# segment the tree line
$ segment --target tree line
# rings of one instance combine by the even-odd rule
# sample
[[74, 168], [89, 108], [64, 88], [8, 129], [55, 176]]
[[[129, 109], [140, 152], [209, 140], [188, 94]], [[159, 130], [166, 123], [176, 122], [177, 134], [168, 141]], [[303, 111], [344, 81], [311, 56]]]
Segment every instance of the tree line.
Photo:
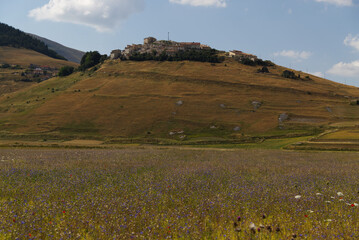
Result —
[[58, 53], [54, 51], [49, 49], [47, 45], [43, 42], [39, 40], [34, 38], [27, 34], [19, 30], [5, 24], [1, 23], [0, 24], [0, 46], [7, 46], [17, 48], [23, 48], [33, 50], [35, 51], [56, 59], [67, 60], [67, 59], [60, 55]]
[[74, 67], [66, 66], [62, 67], [59, 71], [59, 76], [62, 77], [67, 76], [73, 73], [75, 70], [80, 71], [84, 71], [99, 64], [99, 63], [103, 63], [108, 57], [105, 53], [105, 55], [101, 55], [98, 51], [89, 51], [91, 52], [86, 52], [84, 56], [82, 58], [80, 64], [80, 65], [76, 70]]
[[[179, 51], [173, 54], [169, 54], [165, 51], [164, 51], [159, 54], [155, 50], [150, 53], [140, 53], [136, 52], [132, 54], [129, 58], [129, 60], [136, 61], [147, 61], [151, 60], [158, 61], [184, 61], [184, 60], [204, 62], [219, 63], [224, 61], [224, 56], [223, 58], [218, 56], [218, 51], [214, 49], [200, 49], [196, 50], [194, 49], [192, 50], [183, 51]], [[122, 58], [122, 60], [128, 60], [123, 58]]]

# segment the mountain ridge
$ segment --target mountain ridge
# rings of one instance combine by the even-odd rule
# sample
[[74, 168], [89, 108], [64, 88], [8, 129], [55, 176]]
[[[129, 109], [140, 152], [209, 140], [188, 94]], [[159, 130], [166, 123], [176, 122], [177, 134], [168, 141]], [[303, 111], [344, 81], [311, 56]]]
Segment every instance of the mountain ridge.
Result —
[[44, 42], [41, 41], [32, 37], [24, 32], [20, 30], [3, 23], [0, 22], [0, 46], [6, 46], [18, 48], [23, 48], [30, 49], [56, 59], [66, 60], [66, 58], [65, 58], [54, 51], [49, 49]]
[[80, 63], [82, 58], [85, 53], [85, 52], [72, 48], [68, 47], [54, 41], [48, 39], [31, 33], [26, 33], [29, 35], [45, 43], [48, 47], [50, 49], [58, 53], [63, 56], [69, 61], [75, 62], [76, 63]]

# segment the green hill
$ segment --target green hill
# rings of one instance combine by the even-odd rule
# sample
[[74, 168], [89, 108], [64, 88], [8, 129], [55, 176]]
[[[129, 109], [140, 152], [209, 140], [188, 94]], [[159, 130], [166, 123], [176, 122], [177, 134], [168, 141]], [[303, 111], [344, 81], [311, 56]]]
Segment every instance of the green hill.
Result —
[[270, 73], [258, 73], [258, 67], [244, 65], [228, 58], [224, 63], [217, 64], [194, 62], [157, 62], [107, 61], [96, 71], [77, 73], [64, 78], [54, 78], [23, 90], [0, 97], [0, 128], [2, 135], [29, 135], [43, 138], [54, 137], [61, 139], [72, 138], [84, 138], [107, 139], [111, 141], [120, 141], [160, 142], [233, 143], [259, 140], [265, 138], [272, 138], [314, 135], [323, 131], [335, 123], [348, 122], [359, 122], [359, 106], [349, 104], [351, 99], [355, 99], [359, 94], [358, 88], [344, 85], [303, 73], [294, 71], [297, 75], [301, 73], [302, 79], [291, 79], [282, 77], [283, 67], [277, 66], [268, 67]]
[[34, 38], [27, 34], [19, 30], [7, 25], [3, 23], [0, 23], [0, 46], [5, 46], [17, 48], [23, 48], [33, 50], [37, 52], [41, 53], [47, 56], [58, 59], [66, 60], [65, 58], [54, 51], [49, 49], [45, 43], [39, 40]]

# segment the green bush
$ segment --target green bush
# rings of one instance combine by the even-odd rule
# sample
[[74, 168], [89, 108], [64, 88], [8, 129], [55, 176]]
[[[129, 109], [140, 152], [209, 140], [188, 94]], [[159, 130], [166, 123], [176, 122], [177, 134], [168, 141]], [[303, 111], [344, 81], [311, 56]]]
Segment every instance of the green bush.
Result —
[[269, 71], [267, 67], [265, 66], [263, 66], [262, 69], [258, 69], [258, 73], [269, 73]]
[[1, 65], [1, 68], [10, 68], [11, 66], [9, 64], [5, 63]]
[[61, 77], [67, 76], [73, 73], [74, 71], [74, 67], [69, 66], [65, 66], [61, 68], [58, 75]]
[[282, 77], [287, 78], [293, 79], [297, 79], [297, 77], [293, 71], [285, 70], [284, 72], [283, 70]]

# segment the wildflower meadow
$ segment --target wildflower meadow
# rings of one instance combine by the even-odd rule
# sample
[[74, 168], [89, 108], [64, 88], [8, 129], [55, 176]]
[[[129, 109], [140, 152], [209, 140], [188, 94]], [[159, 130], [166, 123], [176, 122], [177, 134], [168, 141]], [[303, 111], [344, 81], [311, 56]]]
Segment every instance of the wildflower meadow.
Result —
[[171, 148], [157, 148], [145, 147], [141, 148], [91, 150], [87, 149], [0, 149], [0, 239], [169, 239], [351, 239], [359, 239], [359, 153], [323, 152], [288, 152], [275, 150], [190, 150]]

